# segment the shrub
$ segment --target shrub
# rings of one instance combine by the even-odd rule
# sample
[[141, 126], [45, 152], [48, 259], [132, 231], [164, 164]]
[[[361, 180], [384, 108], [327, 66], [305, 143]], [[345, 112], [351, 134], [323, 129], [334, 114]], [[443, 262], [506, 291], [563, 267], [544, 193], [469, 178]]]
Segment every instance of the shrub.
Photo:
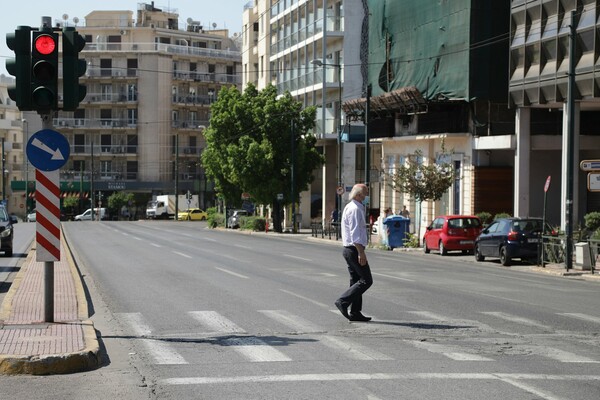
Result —
[[266, 223], [266, 219], [261, 217], [251, 216], [242, 216], [240, 219], [240, 229], [255, 231], [265, 231]]
[[502, 218], [507, 218], [512, 216], [508, 213], [502, 212], [503, 213], [499, 213], [494, 216], [494, 220]]
[[207, 217], [208, 226], [211, 228], [215, 228], [219, 226], [225, 226], [225, 221], [224, 214], [218, 213], [216, 207], [211, 207], [206, 210], [208, 216]]
[[597, 231], [600, 227], [600, 212], [590, 212], [584, 216], [585, 226], [588, 231], [593, 232]]
[[411, 248], [418, 248], [420, 247], [420, 243], [418, 235], [413, 233], [407, 233], [405, 238], [403, 239], [404, 245], [404, 247]]
[[492, 221], [492, 214], [484, 211], [484, 212], [477, 213], [476, 216], [480, 218], [482, 225], [487, 225], [491, 223]]

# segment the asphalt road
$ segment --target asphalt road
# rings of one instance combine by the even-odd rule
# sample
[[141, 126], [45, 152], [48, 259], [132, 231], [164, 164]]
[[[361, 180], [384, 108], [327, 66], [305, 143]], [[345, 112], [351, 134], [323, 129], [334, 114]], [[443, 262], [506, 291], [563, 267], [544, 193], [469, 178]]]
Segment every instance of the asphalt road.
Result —
[[[107, 364], [101, 369], [74, 376], [79, 397], [62, 398], [84, 398], [105, 376], [124, 394], [118, 398], [207, 399], [591, 399], [600, 398], [600, 284], [529, 273], [502, 267], [496, 262], [475, 263], [472, 257], [430, 255], [369, 250], [368, 255], [375, 283], [365, 295], [363, 313], [374, 317], [371, 323], [348, 323], [332, 304], [349, 282], [339, 246], [296, 237], [206, 230], [203, 222], [140, 221], [136, 222], [64, 223], [64, 230], [75, 251], [91, 295], [93, 319], [107, 353]], [[17, 384], [29, 381], [25, 376]]]

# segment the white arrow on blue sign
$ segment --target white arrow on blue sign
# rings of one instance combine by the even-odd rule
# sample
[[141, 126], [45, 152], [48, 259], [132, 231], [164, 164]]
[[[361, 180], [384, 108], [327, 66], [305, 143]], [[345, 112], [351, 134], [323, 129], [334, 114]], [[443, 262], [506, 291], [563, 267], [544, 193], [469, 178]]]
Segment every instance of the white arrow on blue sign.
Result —
[[68, 160], [70, 153], [70, 146], [66, 138], [59, 132], [49, 129], [43, 129], [33, 134], [27, 144], [26, 150], [27, 156], [32, 165], [38, 169], [44, 171], [52, 171], [57, 170], [64, 166]]

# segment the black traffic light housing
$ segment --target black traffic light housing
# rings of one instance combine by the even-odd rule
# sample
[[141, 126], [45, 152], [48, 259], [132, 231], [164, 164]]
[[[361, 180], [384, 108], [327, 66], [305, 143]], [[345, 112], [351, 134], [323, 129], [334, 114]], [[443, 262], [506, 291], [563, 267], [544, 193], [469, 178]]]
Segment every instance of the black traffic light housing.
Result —
[[15, 58], [6, 60], [6, 68], [9, 74], [15, 76], [16, 82], [14, 86], [9, 86], [8, 91], [9, 97], [14, 100], [18, 108], [22, 111], [32, 111], [31, 96], [31, 77], [30, 73], [31, 67], [31, 34], [32, 28], [28, 26], [18, 26], [14, 33], [8, 33], [6, 36], [6, 42], [9, 49], [13, 50], [15, 54]]
[[41, 29], [43, 30], [33, 32], [31, 44], [31, 105], [33, 110], [45, 112], [58, 109], [58, 34], [49, 29]]
[[77, 32], [74, 27], [64, 27], [62, 35], [63, 65], [63, 105], [62, 109], [66, 111], [75, 111], [78, 107], [80, 102], [85, 98], [87, 91], [86, 86], [79, 84], [79, 78], [85, 73], [87, 68], [85, 60], [79, 60], [79, 54], [85, 46], [85, 38]]

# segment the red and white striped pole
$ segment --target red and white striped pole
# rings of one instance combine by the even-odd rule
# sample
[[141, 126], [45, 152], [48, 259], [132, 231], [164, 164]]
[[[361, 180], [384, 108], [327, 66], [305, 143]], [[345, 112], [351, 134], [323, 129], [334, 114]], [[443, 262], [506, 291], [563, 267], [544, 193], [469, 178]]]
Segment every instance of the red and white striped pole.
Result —
[[36, 169], [36, 208], [37, 212], [36, 225], [36, 241], [37, 245], [36, 256], [36, 261], [41, 262], [52, 262], [60, 260], [60, 189], [59, 170], [49, 171], [43, 171]]

